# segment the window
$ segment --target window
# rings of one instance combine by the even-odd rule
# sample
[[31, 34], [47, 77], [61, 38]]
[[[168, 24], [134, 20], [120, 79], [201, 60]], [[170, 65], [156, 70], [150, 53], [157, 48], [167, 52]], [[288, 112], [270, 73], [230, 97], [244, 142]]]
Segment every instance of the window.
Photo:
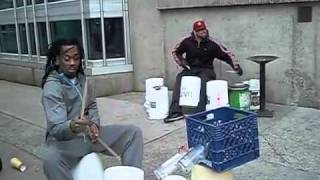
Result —
[[124, 41], [124, 34], [123, 23], [122, 18], [105, 18], [105, 32], [106, 46], [106, 50], [107, 58], [116, 58], [123, 57], [125, 56]]
[[0, 9], [14, 8], [13, 7], [13, 0], [2, 0], [0, 4]]
[[88, 59], [93, 59], [91, 60], [98, 59], [102, 59], [102, 43], [101, 26], [100, 19], [98, 18], [96, 19], [91, 19], [87, 20], [87, 28], [88, 36], [87, 34], [88, 50]]
[[1, 25], [0, 28], [0, 52], [11, 53], [18, 53], [17, 46], [16, 33], [16, 29], [14, 24], [9, 24], [11, 25]]
[[61, 38], [73, 38], [77, 39], [81, 44], [82, 42], [82, 38], [81, 25], [81, 21], [79, 20], [71, 20], [67, 21], [62, 21], [50, 22], [50, 26], [51, 32], [52, 41], [54, 41]]
[[[106, 54], [107, 58], [118, 58], [123, 57], [125, 56], [124, 41], [124, 34], [123, 23], [122, 18], [106, 18], [105, 17], [104, 22], [106, 49]], [[102, 43], [101, 26], [100, 19], [89, 19], [88, 21], [87, 19], [88, 45], [88, 53], [89, 59], [102, 59]]]
[[[17, 0], [17, 7], [23, 6], [24, 4], [23, 5], [23, 0]], [[44, 3], [44, 0], [35, 0], [35, 4], [37, 4]], [[32, 0], [26, 0], [27, 5], [32, 5]]]
[[38, 29], [38, 34], [40, 50], [40, 55], [44, 56], [44, 54], [45, 56], [48, 48], [48, 44], [47, 35], [46, 26], [45, 22], [39, 22], [37, 23]]

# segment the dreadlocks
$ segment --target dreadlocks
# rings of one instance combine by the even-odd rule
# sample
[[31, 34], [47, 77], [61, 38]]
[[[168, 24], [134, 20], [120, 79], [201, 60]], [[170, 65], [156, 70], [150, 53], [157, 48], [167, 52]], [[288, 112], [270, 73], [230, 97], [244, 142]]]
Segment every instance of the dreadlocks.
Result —
[[[60, 69], [58, 68], [60, 67], [56, 65], [56, 61], [57, 61], [56, 57], [60, 55], [60, 53], [62, 46], [71, 45], [75, 45], [78, 49], [80, 54], [80, 58], [83, 59], [84, 53], [83, 49], [80, 43], [75, 39], [58, 39], [52, 43], [48, 50], [47, 57], [47, 62], [45, 66], [45, 73], [42, 79], [42, 83], [41, 86], [43, 87], [49, 75], [52, 71]], [[83, 73], [83, 69], [82, 64], [81, 62], [79, 68], [78, 73]]]

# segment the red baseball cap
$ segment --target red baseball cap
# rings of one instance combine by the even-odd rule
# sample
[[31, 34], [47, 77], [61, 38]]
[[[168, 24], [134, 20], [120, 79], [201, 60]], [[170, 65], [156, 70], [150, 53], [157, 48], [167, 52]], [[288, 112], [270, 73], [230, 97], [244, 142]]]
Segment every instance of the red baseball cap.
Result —
[[206, 26], [205, 22], [202, 20], [198, 20], [194, 22], [193, 25], [193, 30], [197, 32], [197, 31], [201, 31], [202, 30], [207, 29]]

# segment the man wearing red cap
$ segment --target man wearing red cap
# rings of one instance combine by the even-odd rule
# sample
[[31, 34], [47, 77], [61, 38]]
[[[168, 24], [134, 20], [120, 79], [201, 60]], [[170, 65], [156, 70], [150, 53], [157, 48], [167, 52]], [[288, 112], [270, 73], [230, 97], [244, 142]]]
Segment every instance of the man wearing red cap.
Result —
[[193, 31], [190, 36], [186, 38], [181, 42], [177, 44], [172, 53], [176, 63], [184, 69], [177, 75], [176, 80], [175, 86], [173, 91], [172, 102], [170, 108], [169, 115], [164, 120], [165, 123], [172, 122], [178, 120], [183, 119], [183, 113], [179, 103], [181, 80], [182, 76], [197, 76], [201, 78], [201, 82], [200, 99], [198, 106], [192, 111], [196, 112], [200, 112], [205, 110], [206, 102], [206, 82], [211, 80], [215, 80], [216, 77], [213, 66], [213, 60], [217, 58], [218, 59], [223, 61], [230, 65], [239, 75], [242, 75], [242, 70], [240, 66], [236, 60], [233, 54], [229, 51], [221, 44], [213, 40], [209, 35], [205, 22], [202, 20], [198, 20], [193, 23]]

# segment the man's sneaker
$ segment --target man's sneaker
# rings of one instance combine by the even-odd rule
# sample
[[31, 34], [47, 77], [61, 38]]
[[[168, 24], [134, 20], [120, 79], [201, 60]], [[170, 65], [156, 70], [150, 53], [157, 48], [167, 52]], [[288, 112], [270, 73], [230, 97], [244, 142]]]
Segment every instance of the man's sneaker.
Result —
[[179, 113], [172, 113], [174, 114], [169, 114], [164, 120], [165, 123], [173, 122], [179, 120], [183, 119], [184, 117], [185, 116]]

